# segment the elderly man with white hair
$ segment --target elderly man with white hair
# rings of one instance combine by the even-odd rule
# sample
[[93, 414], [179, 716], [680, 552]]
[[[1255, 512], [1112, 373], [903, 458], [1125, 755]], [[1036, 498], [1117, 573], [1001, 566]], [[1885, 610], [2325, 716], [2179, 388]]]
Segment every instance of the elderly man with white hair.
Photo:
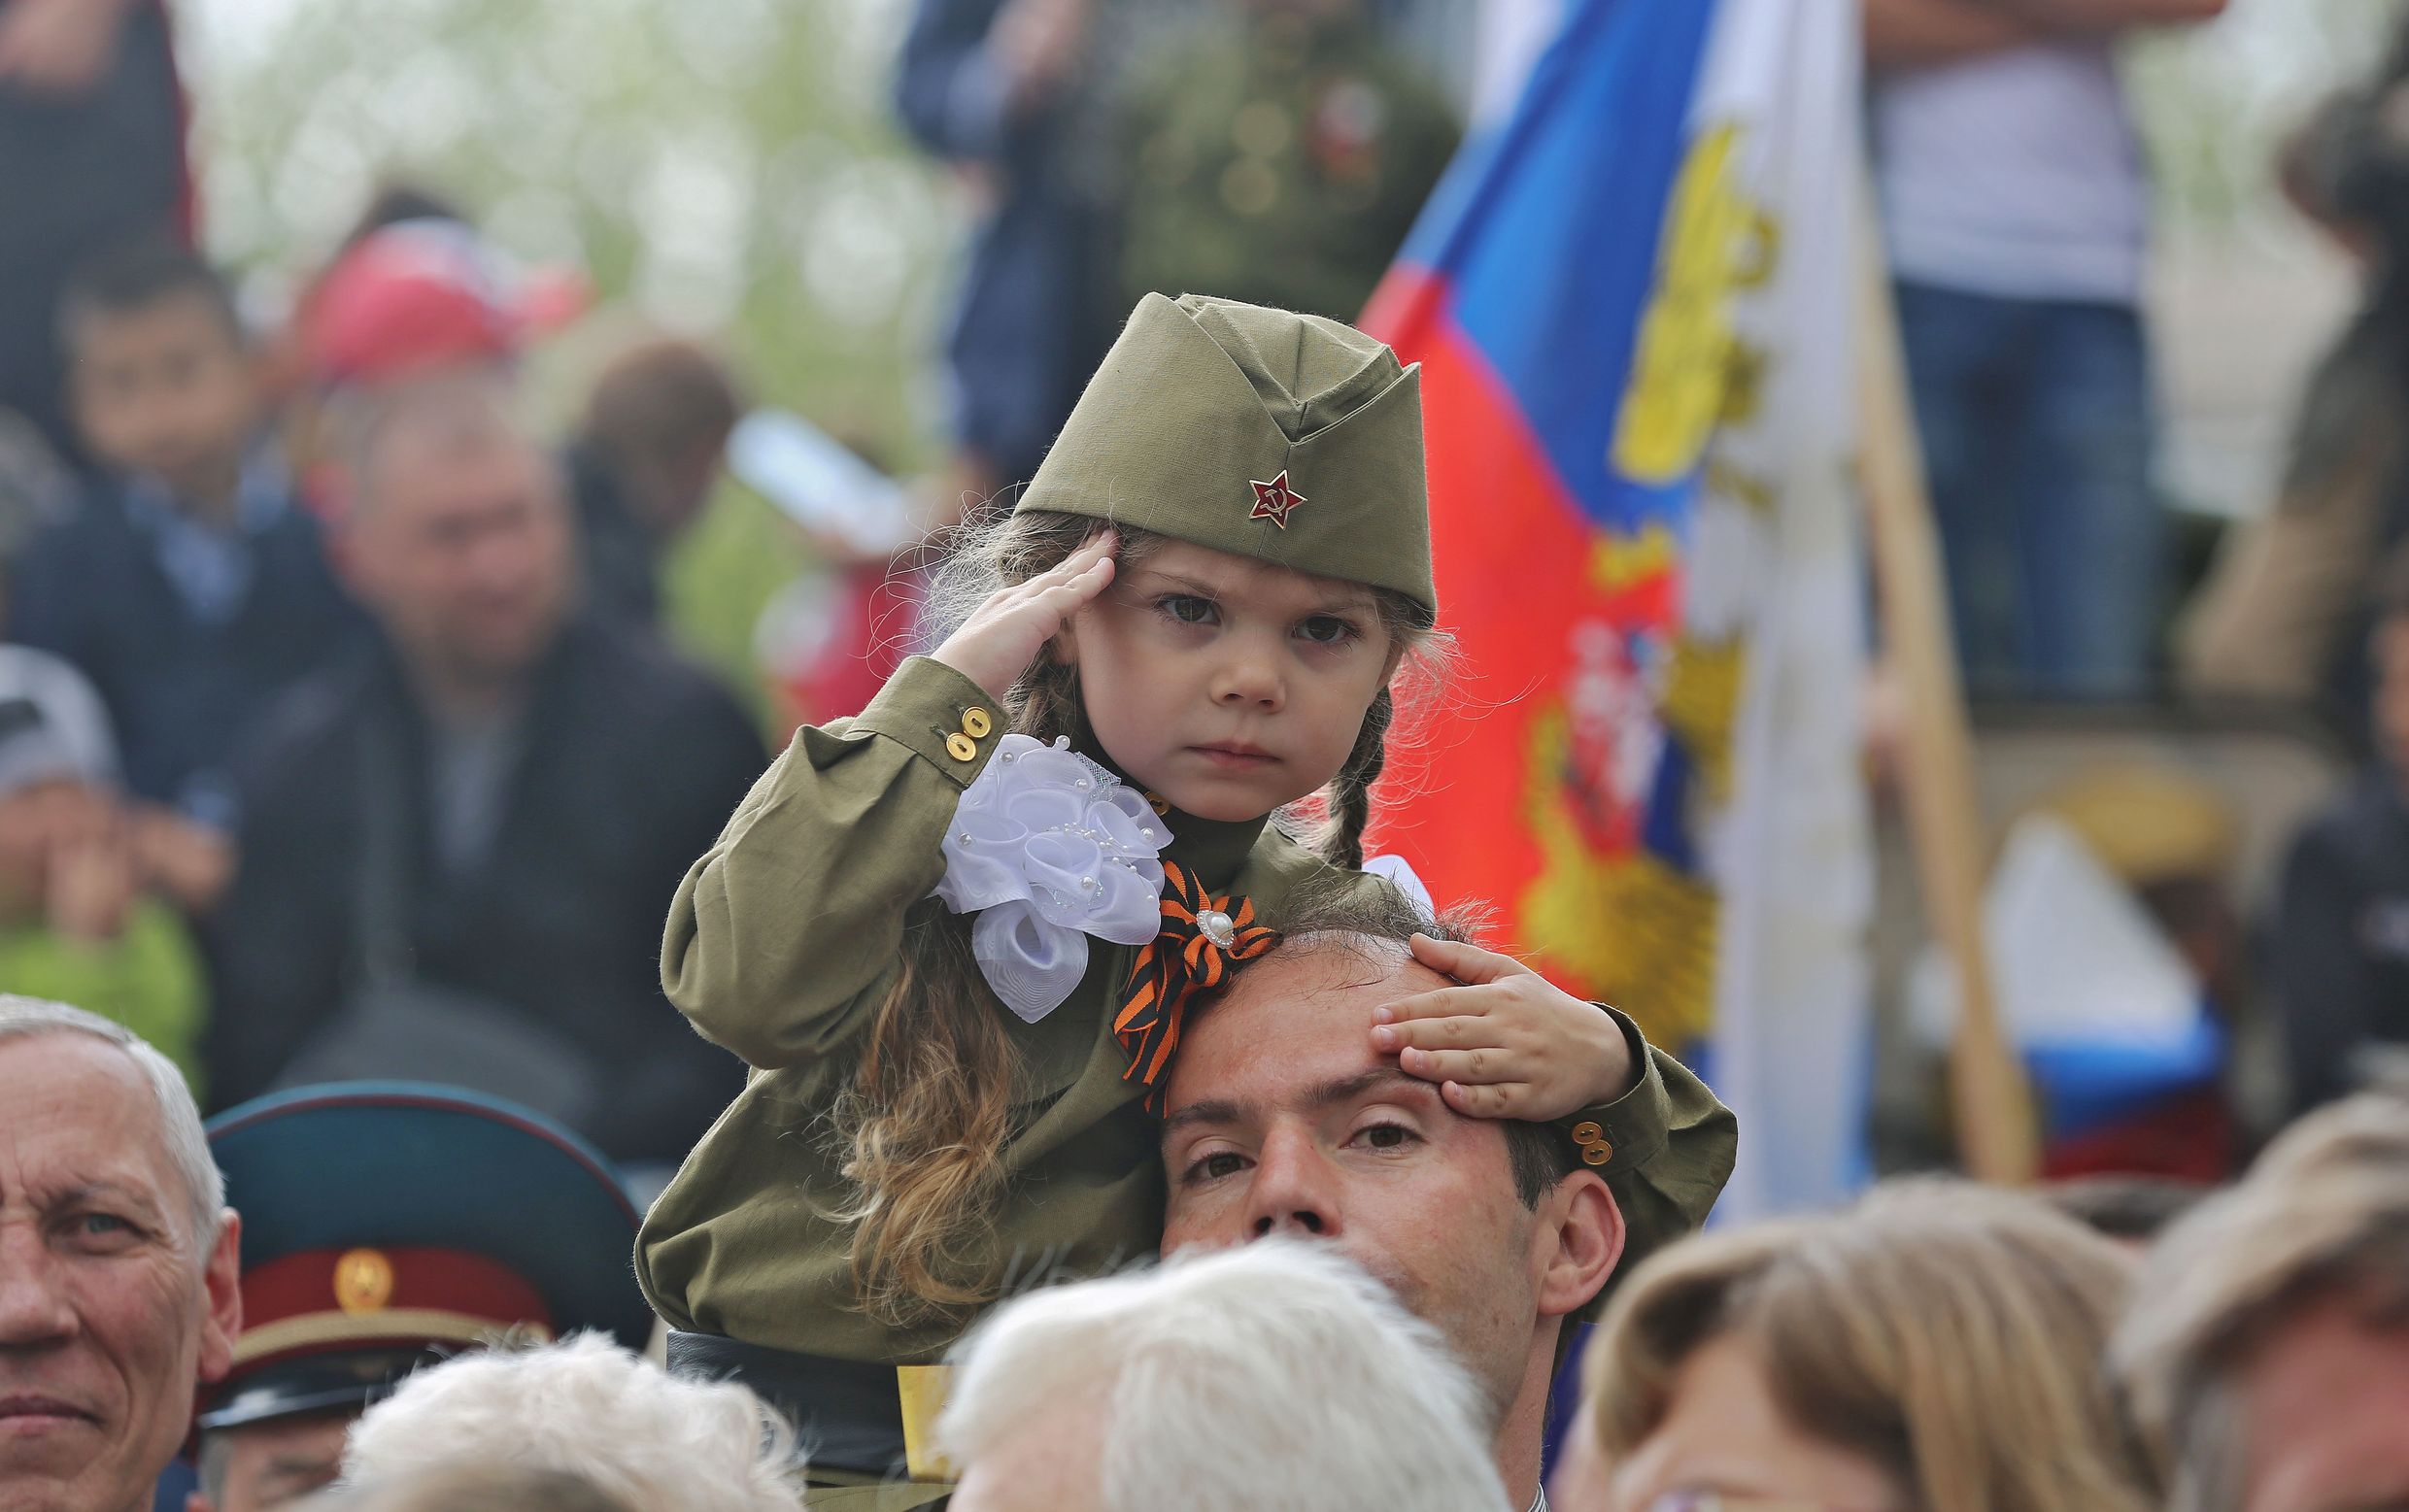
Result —
[[132, 1032], [77, 1007], [0, 995], [0, 1508], [8, 1512], [132, 1512], [150, 1505], [154, 1483], [190, 1429], [195, 1385], [224, 1376], [240, 1323], [238, 1218], [226, 1209], [192, 1098], [175, 1066]]
[[1037, 1292], [1001, 1309], [966, 1342], [939, 1434], [965, 1470], [951, 1512], [1477, 1512], [1507, 1507], [1506, 1490], [1491, 1461], [1480, 1394], [1433, 1327], [1408, 1315], [1381, 1285], [1332, 1248], [1275, 1240], [1229, 1252], [1179, 1257], [1156, 1270]]
[[607, 1335], [590, 1332], [535, 1348], [495, 1348], [415, 1372], [352, 1427], [343, 1460], [343, 1484], [380, 1506], [383, 1492], [394, 1491], [392, 1505], [433, 1505], [398, 1495], [419, 1477], [433, 1473], [474, 1482], [546, 1471], [575, 1476], [604, 1499], [646, 1512], [796, 1512], [805, 1467], [787, 1424], [740, 1384], [683, 1379], [611, 1342]]

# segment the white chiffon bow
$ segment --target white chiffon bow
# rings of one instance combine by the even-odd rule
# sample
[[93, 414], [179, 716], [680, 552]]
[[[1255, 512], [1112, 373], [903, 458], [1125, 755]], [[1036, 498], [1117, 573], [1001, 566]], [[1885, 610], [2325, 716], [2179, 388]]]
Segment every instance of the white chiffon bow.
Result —
[[942, 846], [947, 867], [933, 893], [954, 913], [978, 915], [971, 931], [973, 957], [997, 996], [1025, 1022], [1036, 1023], [1068, 997], [1086, 971], [1090, 937], [1135, 946], [1152, 940], [1160, 929], [1161, 852], [1171, 835], [1142, 796], [1059, 738], [1050, 747], [1023, 734], [1005, 734], [990, 763], [964, 792]]

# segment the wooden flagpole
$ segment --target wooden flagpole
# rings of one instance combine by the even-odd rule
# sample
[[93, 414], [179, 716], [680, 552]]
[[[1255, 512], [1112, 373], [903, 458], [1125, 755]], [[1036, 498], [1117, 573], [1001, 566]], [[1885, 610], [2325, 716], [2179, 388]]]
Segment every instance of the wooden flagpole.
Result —
[[1985, 847], [1975, 789], [1972, 745], [1920, 448], [1916, 432], [1888, 272], [1869, 186], [1860, 193], [1857, 326], [1861, 427], [1859, 466], [1880, 599], [1884, 653], [1905, 692], [1904, 784], [1911, 838], [1928, 917], [1958, 976], [1960, 1010], [1950, 1061], [1950, 1083], [1960, 1159], [1970, 1175], [1987, 1182], [2022, 1186], [2038, 1176], [2039, 1139], [2031, 1087], [1999, 1024], [1982, 924]]

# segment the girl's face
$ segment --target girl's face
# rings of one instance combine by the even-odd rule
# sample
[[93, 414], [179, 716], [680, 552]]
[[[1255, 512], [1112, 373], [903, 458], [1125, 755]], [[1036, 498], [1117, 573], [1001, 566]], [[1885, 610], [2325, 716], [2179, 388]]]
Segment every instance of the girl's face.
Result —
[[1129, 777], [1188, 814], [1214, 821], [1256, 820], [1327, 785], [1345, 761], [1372, 702], [1393, 670], [1402, 648], [1391, 644], [1373, 590], [1183, 542], [1158, 544], [1066, 625], [1057, 652], [1078, 669], [1086, 716], [1107, 755]]

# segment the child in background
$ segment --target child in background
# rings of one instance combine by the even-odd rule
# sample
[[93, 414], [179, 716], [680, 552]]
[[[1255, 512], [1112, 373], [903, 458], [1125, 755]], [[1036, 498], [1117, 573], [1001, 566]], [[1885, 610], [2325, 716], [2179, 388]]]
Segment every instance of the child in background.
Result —
[[279, 693], [354, 636], [363, 622], [329, 573], [317, 521], [297, 505], [291, 480], [268, 439], [255, 361], [224, 284], [205, 263], [170, 245], [130, 246], [84, 269], [66, 291], [59, 314], [74, 411], [90, 452], [107, 471], [68, 515], [36, 536], [14, 588], [10, 638], [54, 653], [79, 667], [97, 689], [119, 736], [129, 790], [220, 830], [231, 828], [231, 798], [223, 768], [238, 738]]
[[126, 1025], [175, 1061], [196, 1088], [204, 998], [199, 962], [177, 916], [152, 894], [170, 886], [160, 873], [155, 825], [114, 790], [116, 756], [100, 702], [83, 678], [56, 658], [19, 647], [0, 646], [0, 991], [73, 1003]]
[[[695, 1025], [757, 1069], [651, 1213], [638, 1242], [638, 1278], [672, 1328], [672, 1363], [745, 1380], [813, 1426], [815, 1482], [868, 1487], [902, 1469], [925, 1376], [982, 1309], [1006, 1291], [1102, 1272], [1156, 1253], [1165, 1193], [1154, 1104], [1186, 1015], [1269, 946], [1289, 900], [1319, 890], [1390, 888], [1358, 867], [1400, 671], [1436, 634], [1416, 373], [1374, 340], [1336, 322], [1214, 299], [1142, 300], [1014, 513], [957, 553], [936, 592], [959, 624], [931, 656], [909, 659], [859, 718], [800, 732], [679, 889], [664, 940], [663, 981]], [[1634, 1257], [1702, 1220], [1730, 1166], [1730, 1118], [1680, 1065], [1650, 1053], [1625, 1020], [1559, 992], [1515, 1002], [1474, 984], [1432, 1020], [1411, 1004], [1380, 1030], [1407, 1069], [1442, 1081], [1429, 1050], [1486, 1049], [1484, 1086], [1446, 1079], [1442, 1093], [1460, 1114], [1597, 1123], [1580, 1141], [1622, 1205]], [[1320, 794], [1330, 819], [1311, 847], [1271, 823], [1275, 811]], [[831, 1504], [919, 1507], [947, 1495], [935, 1480]], [[1424, 960], [1445, 972], [1451, 948], [1423, 940]]]
[[660, 621], [662, 565], [670, 549], [699, 519], [720, 477], [729, 439], [743, 410], [734, 380], [720, 358], [693, 341], [662, 338], [640, 343], [610, 361], [597, 377], [567, 456], [570, 487], [578, 512], [587, 604], [607, 617], [651, 627]]

